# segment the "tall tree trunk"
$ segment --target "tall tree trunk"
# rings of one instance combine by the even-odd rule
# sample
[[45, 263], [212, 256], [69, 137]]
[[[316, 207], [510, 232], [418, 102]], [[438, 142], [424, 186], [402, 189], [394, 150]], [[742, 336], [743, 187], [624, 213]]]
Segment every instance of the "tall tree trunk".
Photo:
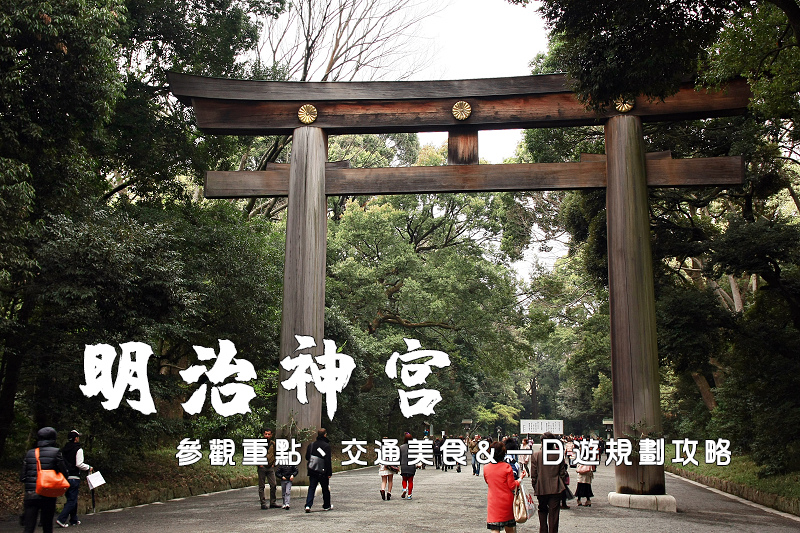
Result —
[[708, 381], [705, 376], [697, 372], [690, 372], [699, 390], [704, 403], [710, 412], [717, 408], [717, 403]]
[[[18, 331], [16, 335], [7, 340], [5, 348], [2, 354], [2, 359], [0, 381], [0, 458], [4, 456], [6, 441], [11, 432], [11, 428], [14, 418], [14, 408], [19, 379], [23, 362], [24, 347], [21, 340], [26, 337]], [[33, 307], [33, 298], [26, 294], [16, 322], [19, 328], [24, 328], [30, 318]]]
[[538, 393], [538, 389], [536, 377], [532, 377], [530, 384], [530, 394], [532, 405], [532, 410], [531, 408], [532, 415], [532, 419], [538, 419], [539, 417]]
[[731, 289], [731, 293], [734, 305], [735, 312], [740, 313], [743, 311], [743, 301], [741, 296], [741, 292], [739, 289], [738, 282], [733, 275], [729, 274], [728, 276]]

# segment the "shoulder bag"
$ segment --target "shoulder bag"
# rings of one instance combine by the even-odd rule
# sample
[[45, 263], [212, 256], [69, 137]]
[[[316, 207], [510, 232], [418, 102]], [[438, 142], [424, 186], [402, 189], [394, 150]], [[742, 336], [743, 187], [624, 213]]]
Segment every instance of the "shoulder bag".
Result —
[[308, 461], [308, 470], [320, 474], [324, 473], [325, 469], [324, 459], [322, 457], [315, 455], [311, 455]]
[[514, 519], [517, 523], [523, 523], [527, 521], [529, 517], [525, 491], [521, 484], [514, 491], [513, 509]]
[[35, 448], [35, 454], [37, 465], [36, 492], [39, 496], [55, 498], [64, 495], [70, 484], [63, 474], [54, 470], [43, 470], [41, 467], [39, 452], [39, 448]]

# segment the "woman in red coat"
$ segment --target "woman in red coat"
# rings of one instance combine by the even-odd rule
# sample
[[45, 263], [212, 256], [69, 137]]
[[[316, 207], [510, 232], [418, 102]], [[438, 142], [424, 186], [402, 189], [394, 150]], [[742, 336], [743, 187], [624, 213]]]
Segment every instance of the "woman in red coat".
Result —
[[525, 477], [525, 473], [522, 469], [520, 480], [515, 480], [512, 468], [508, 463], [502, 460], [506, 453], [505, 447], [502, 442], [493, 442], [489, 449], [494, 451], [493, 457], [499, 462], [486, 464], [484, 468], [484, 478], [488, 486], [487, 505], [487, 529], [499, 532], [505, 530], [505, 533], [512, 533], [516, 531], [516, 523], [514, 518], [513, 507], [514, 491], [519, 485], [521, 479]]

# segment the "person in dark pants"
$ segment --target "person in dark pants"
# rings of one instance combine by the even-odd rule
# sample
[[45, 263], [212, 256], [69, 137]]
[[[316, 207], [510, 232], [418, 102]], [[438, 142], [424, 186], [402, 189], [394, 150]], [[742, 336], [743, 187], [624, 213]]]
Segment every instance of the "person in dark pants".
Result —
[[[278, 508], [277, 501], [277, 484], [275, 470], [275, 449], [272, 430], [267, 428], [263, 432], [263, 437], [267, 442], [267, 452], [266, 463], [257, 466], [258, 480], [259, 480], [258, 491], [261, 507], [261, 509]], [[270, 486], [269, 501], [269, 508], [267, 505], [265, 493], [265, 489], [267, 482]]]
[[556, 444], [544, 442], [548, 440], [555, 440], [555, 436], [549, 432], [545, 432], [542, 437], [542, 449], [536, 451], [532, 457], [530, 466], [532, 483], [538, 502], [538, 513], [540, 525], [539, 533], [558, 533], [561, 494], [566, 488], [564, 481], [566, 474], [566, 463], [562, 462], [558, 464], [543, 464], [545, 444], [548, 450], [556, 450]]
[[44, 533], [52, 533], [56, 502], [56, 497], [44, 497], [36, 493], [37, 467], [36, 450], [39, 449], [39, 461], [42, 470], [55, 470], [67, 477], [68, 471], [61, 452], [56, 446], [57, 432], [51, 427], [43, 427], [38, 432], [38, 441], [36, 447], [28, 450], [24, 460], [20, 480], [24, 485], [24, 512], [23, 517], [24, 533], [33, 533], [36, 527], [38, 516], [41, 512], [41, 522]]
[[68, 474], [67, 478], [70, 484], [70, 486], [66, 493], [66, 502], [62, 511], [56, 519], [56, 523], [63, 528], [80, 524], [77, 515], [78, 500], [80, 481], [80, 471], [93, 471], [92, 467], [84, 462], [84, 453], [80, 444], [80, 433], [73, 429], [68, 436], [68, 442], [61, 450], [65, 462], [67, 466]]
[[305, 512], [309, 513], [313, 505], [315, 492], [317, 485], [321, 486], [323, 498], [323, 510], [327, 511], [332, 509], [329, 486], [329, 481], [332, 475], [331, 448], [327, 435], [327, 430], [324, 428], [320, 428], [315, 442], [308, 446], [305, 454], [308, 465], [309, 485], [305, 508]]
[[441, 449], [442, 439], [436, 438], [433, 442], [434, 464], [436, 469], [440, 469], [443, 464], [442, 460], [443, 456]]
[[[560, 508], [563, 509], [570, 509], [570, 506], [568, 506], [567, 501], [567, 493], [566, 488], [561, 494], [561, 501]], [[568, 465], [565, 464], [567, 471], [566, 475], [565, 476], [565, 485], [568, 485], [567, 481], [569, 480]]]
[[473, 472], [473, 475], [478, 476], [480, 475], [480, 471], [481, 465], [477, 460], [477, 454], [479, 450], [478, 444], [480, 441], [480, 437], [476, 434], [473, 439], [468, 441], [468, 448], [471, 455], [471, 459]]

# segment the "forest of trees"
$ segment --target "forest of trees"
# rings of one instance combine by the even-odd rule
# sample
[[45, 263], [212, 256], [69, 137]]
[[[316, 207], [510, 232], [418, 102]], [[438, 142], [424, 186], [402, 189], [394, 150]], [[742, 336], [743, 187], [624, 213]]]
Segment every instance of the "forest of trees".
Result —
[[[275, 419], [286, 205], [285, 198], [207, 200], [201, 195], [205, 170], [257, 170], [288, 159], [291, 138], [212, 136], [197, 130], [191, 110], [169, 96], [167, 71], [260, 80], [341, 81], [407, 77], [415, 40], [407, 38], [423, 16], [411, 1], [303, 0], [0, 0], [0, 458], [17, 463], [37, 427], [82, 428], [93, 457], [112, 468], [122, 448], [139, 453], [153, 446], [138, 437], [146, 432], [160, 446], [172, 449], [181, 438], [250, 438]], [[800, 3], [795, 1], [665, 2], [546, 0], [526, 7], [540, 10], [551, 30], [549, 54], [531, 58], [532, 73], [568, 72], [585, 104], [600, 109], [619, 95], [669, 96], [686, 79], [712, 87], [734, 77], [747, 77], [755, 94], [749, 113], [742, 117], [646, 125], [648, 151], [671, 150], [675, 157], [742, 155], [746, 163], [746, 184], [733, 188], [651, 189], [650, 203], [665, 437], [729, 438], [738, 452], [750, 453], [766, 474], [800, 468], [800, 178]], [[452, 363], [426, 380], [444, 398], [428, 421], [437, 429], [460, 434], [462, 418], [472, 418], [480, 433], [515, 432], [520, 418], [564, 419], [567, 432], [599, 431], [611, 412], [604, 191], [330, 197], [325, 334], [358, 364], [332, 422], [322, 417], [333, 438], [373, 439], [422, 428], [423, 416], [405, 420], [398, 407], [398, 381], [388, 378], [383, 367], [392, 351], [404, 352], [403, 336], [449, 354]], [[251, 414], [221, 417], [209, 407], [190, 417], [180, 406], [194, 390], [177, 373], [197, 362], [193, 345], [216, 347], [218, 339], [229, 339], [258, 372]], [[142, 341], [153, 348], [147, 375], [158, 414], [143, 415], [125, 405], [108, 412], [82, 393], [85, 345]], [[330, 136], [329, 160], [349, 160], [355, 167], [446, 164], [446, 148], [420, 145], [415, 134]], [[527, 130], [512, 162], [575, 161], [583, 153], [603, 153], [602, 127]], [[552, 247], [555, 239], [567, 245], [569, 252], [550, 269], [535, 263], [524, 280], [513, 267], [524, 256]]]

